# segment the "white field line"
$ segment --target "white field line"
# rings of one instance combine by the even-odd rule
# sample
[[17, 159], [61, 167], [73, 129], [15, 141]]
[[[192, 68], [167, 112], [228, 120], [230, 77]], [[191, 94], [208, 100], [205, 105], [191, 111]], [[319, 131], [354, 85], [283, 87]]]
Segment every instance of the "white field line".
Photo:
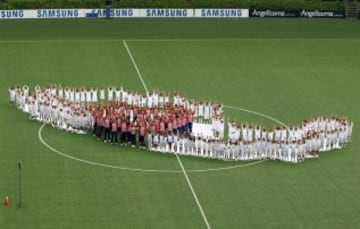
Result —
[[[102, 163], [95, 162], [78, 158], [76, 157], [60, 151], [60, 150], [56, 149], [45, 141], [42, 136], [42, 131], [46, 124], [44, 124], [39, 128], [38, 133], [38, 137], [41, 143], [47, 148], [51, 151], [63, 157], [79, 162], [95, 166], [104, 167], [106, 168], [122, 170], [134, 172], [138, 172], [159, 173], [182, 173], [182, 170], [172, 170], [156, 169], [152, 169], [134, 168], [122, 166], [118, 166]], [[262, 161], [257, 161], [249, 163], [238, 165], [223, 167], [214, 168], [206, 169], [201, 169], [187, 170], [188, 173], [214, 172], [218, 171], [227, 170], [252, 166], [266, 161], [268, 160], [260, 160]]]
[[148, 89], [144, 81], [137, 65], [130, 50], [129, 49], [127, 44], [125, 40], [123, 40], [123, 43], [127, 51], [130, 58], [135, 69], [142, 84], [147, 94], [149, 93]]
[[256, 115], [263, 117], [264, 117], [273, 121], [283, 126], [288, 129], [289, 129], [289, 126], [283, 122], [271, 116], [258, 112], [254, 111], [241, 108], [233, 106], [228, 105], [224, 105], [224, 107], [228, 108], [242, 111]]
[[[201, 205], [195, 192], [192, 185], [190, 180], [188, 176], [180, 158], [177, 154], [175, 154], [178, 162], [184, 175], [188, 185], [190, 189], [197, 206], [198, 206], [199, 209], [203, 219], [205, 223], [207, 228], [209, 229], [211, 228], [206, 216]], [[135, 68], [141, 81], [147, 94], [148, 94], [148, 90], [146, 85], [143, 79], [135, 61], [130, 50], [127, 45], [126, 41], [124, 40], [123, 39], [123, 43]]]
[[209, 223], [202, 207], [198, 199], [197, 194], [196, 194], [194, 189], [184, 167], [180, 158], [177, 154], [175, 154], [178, 162], [181, 168], [186, 180], [194, 198], [197, 205], [204, 221], [206, 225], [207, 228], [210, 229], [211, 227]]
[[49, 145], [42, 137], [42, 131], [46, 124], [45, 123], [39, 128], [38, 133], [38, 137], [42, 144], [50, 150], [66, 158], [80, 162], [87, 164], [103, 167], [114, 169], [125, 170], [129, 171], [142, 172], [164, 173], [181, 173], [181, 171], [179, 170], [161, 170], [151, 169], [131, 168], [125, 167], [112, 165], [85, 160], [69, 155], [58, 150]]

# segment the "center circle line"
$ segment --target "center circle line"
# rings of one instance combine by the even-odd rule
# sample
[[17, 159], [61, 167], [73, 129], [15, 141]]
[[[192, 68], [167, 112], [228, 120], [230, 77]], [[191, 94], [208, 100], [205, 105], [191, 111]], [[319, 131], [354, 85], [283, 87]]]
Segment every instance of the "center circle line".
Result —
[[[62, 152], [56, 149], [50, 145], [43, 139], [42, 134], [42, 130], [46, 125], [45, 123], [38, 129], [38, 137], [40, 141], [45, 147], [63, 157], [80, 162], [91, 165], [108, 168], [115, 169], [130, 171], [135, 172], [161, 173], [182, 173], [182, 170], [172, 170], [150, 169], [134, 168], [121, 166], [117, 166], [108, 164], [95, 162], [78, 158]], [[252, 166], [267, 161], [267, 159], [263, 159], [265, 160], [256, 161], [244, 164], [231, 166], [222, 167], [205, 169], [195, 169], [187, 170], [188, 173], [214, 172], [218, 171], [235, 169], [239, 168]], [[233, 106], [227, 105], [223, 107], [231, 109], [238, 110], [256, 115], [267, 118], [287, 128], [290, 128], [286, 124], [279, 120], [275, 118], [265, 114], [258, 112]]]

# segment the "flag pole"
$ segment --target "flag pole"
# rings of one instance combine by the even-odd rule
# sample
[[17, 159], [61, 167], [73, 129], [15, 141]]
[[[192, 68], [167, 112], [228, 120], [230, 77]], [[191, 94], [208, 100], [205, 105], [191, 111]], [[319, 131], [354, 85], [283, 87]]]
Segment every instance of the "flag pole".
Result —
[[18, 196], [19, 194], [18, 198], [19, 202], [18, 200], [17, 208], [21, 208], [23, 207], [22, 198], [22, 182], [21, 178], [22, 168], [22, 163], [20, 162], [18, 162]]

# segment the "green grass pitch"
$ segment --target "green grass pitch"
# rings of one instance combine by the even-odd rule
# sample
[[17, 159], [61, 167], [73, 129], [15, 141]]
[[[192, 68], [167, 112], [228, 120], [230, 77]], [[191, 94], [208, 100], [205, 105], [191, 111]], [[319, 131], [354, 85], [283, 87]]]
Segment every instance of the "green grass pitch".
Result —
[[[145, 92], [123, 43], [125, 39], [149, 90], [155, 88], [172, 92], [178, 91], [199, 99], [209, 99], [229, 105], [264, 113], [291, 125], [300, 123], [303, 119], [318, 115], [345, 115], [355, 122], [355, 127], [351, 144], [346, 149], [321, 154], [319, 159], [306, 161], [297, 165], [268, 161], [253, 166], [210, 172], [197, 172], [191, 171], [247, 164], [185, 157], [181, 159], [211, 228], [360, 228], [360, 144], [358, 124], [360, 120], [359, 92], [360, 84], [360, 21], [313, 19], [170, 19], [68, 20], [0, 20], [0, 197], [10, 195], [11, 207], [0, 206], [0, 229], [37, 228], [48, 228], [207, 228], [175, 156], [100, 143], [90, 136], [74, 135], [45, 126], [41, 133], [43, 140], [57, 150], [81, 159], [110, 165], [134, 168], [178, 171], [173, 173], [138, 172], [100, 167], [65, 158], [46, 148], [39, 138], [40, 123], [33, 121], [9, 104], [8, 87], [18, 84], [45, 85], [52, 83], [73, 86], [121, 85], [132, 90]], [[272, 126], [277, 124], [270, 120], [236, 110], [226, 109], [226, 118]], [[17, 209], [17, 161], [23, 161], [23, 209]]]

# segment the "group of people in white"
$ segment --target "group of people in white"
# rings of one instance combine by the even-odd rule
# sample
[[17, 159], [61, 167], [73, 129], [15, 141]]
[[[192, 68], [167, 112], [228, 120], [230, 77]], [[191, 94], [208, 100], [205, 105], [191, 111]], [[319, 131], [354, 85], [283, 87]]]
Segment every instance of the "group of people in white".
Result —
[[63, 99], [63, 96], [53, 87], [42, 88], [39, 86], [35, 86], [35, 90], [31, 93], [29, 87], [26, 85], [22, 87], [18, 86], [12, 87], [9, 89], [11, 102], [16, 104], [17, 108], [26, 113], [28, 113], [31, 119], [35, 119], [42, 122], [50, 124], [56, 127], [78, 133], [86, 133], [87, 129], [91, 128], [93, 122], [93, 118], [89, 109], [89, 107], [74, 101]]
[[59, 85], [52, 84], [42, 89], [39, 85], [35, 86], [35, 92], [30, 94], [30, 89], [27, 85], [23, 86], [18, 85], [9, 88], [10, 100], [17, 103], [21, 109], [29, 108], [32, 102], [38, 102], [38, 104], [45, 102], [48, 103], [55, 103], [56, 107], [60, 100], [61, 101], [68, 103], [76, 104], [80, 106], [86, 106], [102, 103], [127, 103], [125, 104], [141, 107], [156, 107], [163, 108], [165, 104], [173, 103], [173, 106], [184, 106], [185, 109], [189, 109], [193, 111], [195, 121], [198, 123], [212, 123], [213, 119], [215, 118], [220, 120], [223, 115], [223, 105], [218, 103], [213, 103], [209, 101], [196, 101], [185, 96], [175, 92], [171, 98], [169, 93], [161, 92], [157, 90], [144, 94], [133, 92], [122, 87], [116, 87], [112, 86], [106, 87], [102, 86], [98, 88], [97, 87], [87, 88], [83, 86], [79, 88], [67, 87], [63, 87]]
[[[306, 120], [299, 126], [293, 127], [278, 127], [271, 129], [267, 129], [260, 126], [247, 124], [239, 125], [233, 121], [228, 123], [227, 141], [224, 137], [224, 128], [223, 105], [209, 102], [198, 102], [176, 93], [172, 97], [167, 93], [154, 91], [145, 95], [132, 92], [121, 87], [75, 88], [52, 85], [42, 88], [37, 85], [34, 92], [30, 92], [30, 87], [26, 86], [16, 86], [9, 88], [10, 101], [23, 111], [29, 114], [31, 118], [51, 124], [56, 127], [80, 133], [85, 133], [94, 127], [95, 121], [94, 114], [101, 104], [116, 103], [121, 103], [136, 107], [161, 108], [170, 104], [175, 107], [184, 107], [192, 112], [194, 120], [192, 132], [164, 132], [151, 130], [147, 131], [147, 145], [150, 150], [164, 152], [227, 160], [237, 160], [241, 161], [250, 160], [270, 159], [296, 163], [300, 162], [307, 158], [318, 157], [319, 152], [344, 148], [351, 140], [353, 122], [344, 117], [318, 117]], [[204, 133], [210, 129], [211, 134]]]
[[346, 118], [332, 117], [318, 117], [304, 122], [300, 127], [292, 127], [288, 129], [284, 127], [280, 127], [268, 130], [259, 126], [253, 127], [249, 125], [238, 126], [234, 123], [229, 123], [228, 141], [218, 138], [206, 138], [183, 135], [160, 135], [150, 136], [154, 139], [150, 147], [154, 150], [165, 152], [173, 152], [181, 154], [228, 160], [239, 160], [241, 161], [266, 159], [279, 160], [286, 162], [298, 163], [307, 158], [314, 158], [318, 157], [318, 153], [343, 148], [351, 141], [351, 136], [353, 127], [353, 123]]

